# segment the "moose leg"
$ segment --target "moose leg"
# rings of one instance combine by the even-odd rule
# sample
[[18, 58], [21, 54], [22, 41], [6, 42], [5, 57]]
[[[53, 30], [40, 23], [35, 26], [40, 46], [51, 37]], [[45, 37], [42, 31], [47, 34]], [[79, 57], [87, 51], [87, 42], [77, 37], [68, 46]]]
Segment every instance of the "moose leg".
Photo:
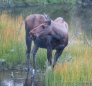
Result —
[[30, 67], [30, 55], [31, 47], [32, 39], [29, 38], [29, 30], [30, 32], [29, 28], [25, 27], [26, 33], [26, 44], [27, 48], [26, 52], [27, 60], [27, 69], [29, 73]]
[[52, 63], [52, 48], [53, 47], [49, 46], [47, 48], [47, 58], [50, 66]]
[[48, 35], [44, 37], [47, 41], [46, 43], [47, 47], [47, 58], [50, 66], [52, 63], [52, 52], [51, 41], [52, 37], [49, 35]]
[[35, 56], [36, 58], [36, 52], [37, 52], [39, 48], [34, 44], [33, 51], [32, 49], [33, 61], [33, 69], [37, 68], [36, 67], [36, 61]]
[[58, 46], [57, 46], [55, 55], [54, 56], [54, 60], [52, 66], [54, 67], [56, 63], [56, 62], [61, 54], [62, 54], [64, 47], [64, 45], [60, 45]]
[[29, 75], [30, 69], [30, 56], [31, 44], [32, 40], [30, 39], [29, 38], [27, 33], [26, 36], [26, 44], [27, 48], [26, 52], [27, 62], [27, 73], [25, 83], [27, 86], [28, 82], [27, 83]]
[[55, 65], [57, 60], [62, 53], [63, 50], [59, 50], [61, 51], [57, 50], [54, 57], [54, 61], [52, 67], [53, 65], [53, 69]]
[[28, 39], [26, 44], [27, 46], [26, 57], [27, 55], [27, 66], [29, 72], [30, 70], [30, 54], [31, 44], [31, 40], [28, 41]]

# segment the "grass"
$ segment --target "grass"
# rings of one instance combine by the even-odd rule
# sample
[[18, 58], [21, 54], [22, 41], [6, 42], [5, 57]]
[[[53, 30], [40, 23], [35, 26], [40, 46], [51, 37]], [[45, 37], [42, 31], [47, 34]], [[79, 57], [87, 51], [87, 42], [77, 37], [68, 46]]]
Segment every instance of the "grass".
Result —
[[6, 14], [4, 11], [0, 17], [0, 58], [2, 58], [6, 59], [7, 65], [10, 66], [10, 67], [19, 63], [23, 63], [21, 61], [25, 60], [25, 51], [24, 47], [25, 49], [24, 36], [24, 30], [22, 27], [20, 30], [18, 29], [20, 25], [20, 22], [23, 20], [21, 14], [18, 18], [14, 19], [9, 15], [6, 15]]
[[[88, 46], [89, 45], [82, 43], [84, 42], [80, 42], [80, 38], [76, 39], [75, 38], [76, 43], [70, 45], [69, 47], [68, 54], [69, 54], [68, 57], [68, 59], [70, 55], [71, 59], [71, 60], [63, 62], [65, 63], [59, 62], [58, 62], [53, 71], [51, 70], [46, 72], [46, 74], [45, 78], [46, 84], [45, 82], [46, 86], [92, 86], [92, 47]], [[65, 56], [65, 50], [63, 54], [64, 58]], [[92, 44], [92, 41], [91, 42]]]
[[[7, 15], [4, 11], [0, 17], [0, 58], [2, 58], [6, 60], [6, 63], [9, 68], [12, 68], [17, 65], [23, 66], [22, 65], [26, 64], [26, 54], [25, 56], [26, 52], [26, 48], [25, 37], [25, 30], [24, 26], [26, 25], [22, 25], [22, 28], [20, 28], [20, 24], [22, 20], [23, 21], [22, 15], [17, 16], [19, 17], [14, 18], [10, 15]], [[36, 61], [37, 67], [44, 68], [46, 57], [46, 50], [40, 49], [39, 50], [37, 53]], [[32, 54], [31, 57], [31, 66], [32, 64], [32, 60], [33, 62], [32, 58]]]

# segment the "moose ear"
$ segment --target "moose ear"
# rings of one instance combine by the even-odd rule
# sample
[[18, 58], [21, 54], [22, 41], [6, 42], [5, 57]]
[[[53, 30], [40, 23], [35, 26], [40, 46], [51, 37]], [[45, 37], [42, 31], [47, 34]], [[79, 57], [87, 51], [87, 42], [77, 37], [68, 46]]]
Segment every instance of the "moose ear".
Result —
[[49, 16], [44, 13], [44, 17], [45, 21], [46, 24], [51, 25], [51, 20]]
[[51, 25], [51, 19], [50, 21], [46, 21], [46, 23], [47, 25]]

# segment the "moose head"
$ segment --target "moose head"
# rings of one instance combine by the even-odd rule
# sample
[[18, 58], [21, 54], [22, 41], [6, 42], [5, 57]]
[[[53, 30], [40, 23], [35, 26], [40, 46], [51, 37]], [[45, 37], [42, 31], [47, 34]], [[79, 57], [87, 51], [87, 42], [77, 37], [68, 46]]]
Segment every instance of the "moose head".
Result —
[[45, 13], [44, 16], [44, 18], [45, 22], [41, 24], [37, 27], [33, 29], [29, 32], [30, 38], [36, 38], [37, 37], [46, 35], [51, 33], [52, 31], [52, 22], [51, 24], [52, 21], [49, 16], [48, 17]]

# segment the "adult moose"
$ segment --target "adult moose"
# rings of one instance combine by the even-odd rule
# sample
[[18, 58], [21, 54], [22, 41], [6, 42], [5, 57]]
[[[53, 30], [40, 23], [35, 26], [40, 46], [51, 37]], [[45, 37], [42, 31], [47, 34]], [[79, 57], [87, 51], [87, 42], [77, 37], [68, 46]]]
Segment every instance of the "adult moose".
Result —
[[[47, 55], [48, 61], [50, 64], [51, 65], [54, 67], [56, 63], [57, 60], [62, 53], [63, 49], [67, 46], [68, 42], [68, 27], [67, 23], [62, 19], [64, 18], [59, 17], [53, 21], [54, 20], [52, 20], [46, 15], [45, 15], [44, 19], [45, 17], [45, 22], [42, 23], [38, 26], [37, 27], [30, 31], [29, 35], [31, 36], [29, 37], [34, 39], [34, 43], [38, 46], [34, 46], [36, 47], [35, 50], [36, 52], [41, 43], [44, 44], [45, 47], [43, 47], [47, 49]], [[51, 59], [52, 55], [52, 50], [54, 50], [55, 48], [56, 52], [54, 56], [54, 59], [53, 64]]]
[[[25, 82], [25, 86], [27, 86], [28, 82], [29, 73], [30, 67], [30, 56], [31, 46], [32, 40], [33, 38], [35, 43], [32, 51], [33, 59], [33, 69], [31, 79], [32, 84], [34, 81], [34, 77], [35, 71], [34, 73], [35, 69], [34, 71], [35, 67], [35, 56], [37, 51], [39, 47], [44, 48], [48, 49], [47, 50], [47, 54], [48, 60], [51, 66], [52, 62], [51, 60], [52, 54], [52, 49], [56, 49], [56, 45], [58, 49], [59, 46], [58, 46], [60, 43], [60, 36], [54, 35], [53, 36], [48, 34], [49, 35], [47, 35], [40, 37], [40, 36], [36, 38], [35, 37], [31, 37], [30, 39], [30, 35], [29, 32], [33, 30], [35, 28], [41, 25], [42, 24], [43, 24], [47, 21], [49, 24], [50, 22], [48, 21], [50, 21], [47, 15], [35, 14], [27, 16], [25, 20], [25, 24], [26, 38], [26, 43], [27, 49], [26, 53], [27, 59], [27, 63], [28, 69], [26, 78]], [[54, 21], [56, 22], [60, 22], [58, 21], [63, 22], [63, 19], [58, 18]], [[59, 57], [59, 55], [61, 52], [61, 50], [59, 54], [58, 53], [57, 51], [56, 56], [58, 55]], [[52, 45], [53, 42], [53, 47]]]

